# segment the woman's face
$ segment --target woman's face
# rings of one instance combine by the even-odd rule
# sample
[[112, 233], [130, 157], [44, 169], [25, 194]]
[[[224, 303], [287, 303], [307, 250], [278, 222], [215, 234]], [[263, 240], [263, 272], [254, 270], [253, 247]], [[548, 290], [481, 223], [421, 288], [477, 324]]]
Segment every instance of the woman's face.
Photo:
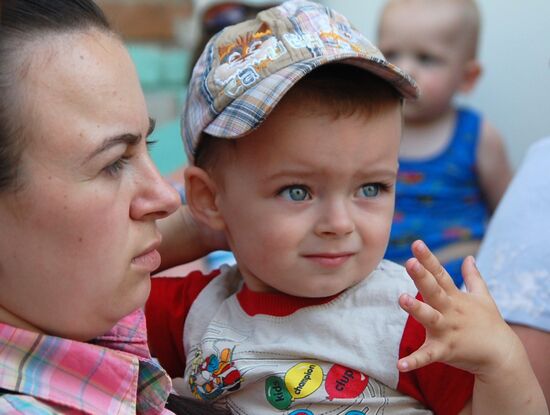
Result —
[[21, 179], [23, 186], [16, 193], [0, 194], [0, 321], [5, 314], [45, 332], [84, 341], [106, 332], [121, 318], [143, 305], [149, 293], [150, 274], [159, 264], [157, 248], [161, 238], [154, 221], [174, 211], [179, 203], [178, 195], [160, 176], [148, 154], [146, 141], [151, 125], [135, 69], [122, 43], [115, 37], [92, 30], [86, 32], [48, 36], [26, 46], [30, 64], [21, 70], [27, 70], [19, 84], [26, 145], [22, 159]]

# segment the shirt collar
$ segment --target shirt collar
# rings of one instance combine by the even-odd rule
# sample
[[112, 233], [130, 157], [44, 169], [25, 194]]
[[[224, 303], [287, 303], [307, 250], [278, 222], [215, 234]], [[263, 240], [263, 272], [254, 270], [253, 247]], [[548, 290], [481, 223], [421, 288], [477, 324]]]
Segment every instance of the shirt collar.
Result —
[[35, 397], [45, 401], [79, 410], [89, 414], [104, 413], [133, 414], [155, 414], [161, 412], [171, 387], [169, 379], [166, 374], [151, 358], [147, 345], [144, 314], [141, 309], [123, 319], [106, 334], [88, 343], [75, 341], [28, 331], [0, 323], [0, 388]]
[[279, 317], [286, 317], [303, 308], [313, 306], [325, 304], [340, 296], [337, 294], [327, 297], [317, 298], [298, 297], [280, 292], [256, 292], [249, 289], [245, 283], [240, 291], [237, 295], [237, 299], [243, 311], [250, 316], [254, 316], [258, 314], [262, 314]]

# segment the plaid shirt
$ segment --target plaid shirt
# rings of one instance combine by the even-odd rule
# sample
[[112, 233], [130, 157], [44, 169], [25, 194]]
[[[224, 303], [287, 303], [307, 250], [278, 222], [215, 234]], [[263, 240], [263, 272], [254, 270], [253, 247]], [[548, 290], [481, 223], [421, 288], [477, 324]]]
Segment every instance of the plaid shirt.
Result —
[[108, 334], [87, 343], [80, 342], [27, 331], [0, 323], [0, 414], [11, 414], [142, 414], [147, 415], [172, 413], [163, 408], [171, 387], [170, 381], [166, 374], [151, 358], [147, 344], [144, 315], [141, 309], [121, 320]]

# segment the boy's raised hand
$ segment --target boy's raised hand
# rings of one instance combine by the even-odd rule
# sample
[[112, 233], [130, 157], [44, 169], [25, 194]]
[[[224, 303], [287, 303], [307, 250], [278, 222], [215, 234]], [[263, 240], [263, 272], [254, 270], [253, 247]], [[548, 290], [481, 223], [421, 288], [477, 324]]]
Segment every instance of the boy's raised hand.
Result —
[[413, 257], [406, 264], [406, 268], [423, 298], [423, 302], [403, 293], [399, 299], [400, 306], [426, 328], [426, 338], [424, 344], [410, 355], [398, 360], [399, 371], [410, 371], [435, 362], [443, 362], [476, 375], [472, 401], [462, 410], [461, 414], [497, 414], [547, 415], [548, 410], [542, 390], [533, 372], [524, 348], [520, 340], [502, 318], [475, 264], [473, 257], [466, 258], [462, 266], [462, 272], [467, 292], [459, 290], [438, 260], [421, 240], [412, 244]]
[[462, 271], [468, 293], [459, 290], [454, 284], [451, 278], [435, 256], [422, 241], [417, 241], [412, 244], [413, 257], [407, 261], [406, 268], [423, 298], [422, 302], [406, 294], [401, 295], [399, 305], [426, 328], [426, 339], [422, 347], [410, 355], [399, 360], [398, 369], [402, 371], [414, 370], [434, 362], [443, 362], [480, 376], [493, 374], [495, 370], [502, 366], [518, 344], [519, 340], [502, 318], [488, 290], [475, 265], [473, 257], [466, 258], [462, 266]]

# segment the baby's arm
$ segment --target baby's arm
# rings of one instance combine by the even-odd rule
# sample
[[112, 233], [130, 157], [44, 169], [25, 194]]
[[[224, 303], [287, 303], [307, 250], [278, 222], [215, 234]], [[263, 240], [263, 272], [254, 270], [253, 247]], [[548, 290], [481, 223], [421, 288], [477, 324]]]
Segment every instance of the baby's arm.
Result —
[[512, 170], [509, 163], [504, 143], [500, 133], [488, 122], [484, 121], [482, 127], [481, 135], [476, 160], [476, 168], [482, 193], [491, 211], [494, 212], [495, 208], [502, 197], [512, 177]]
[[162, 260], [161, 266], [157, 272], [198, 259], [211, 252], [220, 249], [227, 249], [227, 245], [224, 234], [221, 232], [215, 231], [198, 221], [194, 219], [187, 205], [183, 205], [171, 215], [161, 220], [157, 221], [158, 227], [162, 235], [162, 242], [159, 250]]
[[548, 414], [544, 396], [530, 365], [523, 344], [501, 317], [471, 257], [465, 259], [462, 270], [468, 293], [459, 290], [436, 258], [422, 241], [416, 241], [412, 247], [414, 257], [406, 263], [407, 270], [423, 297], [423, 303], [404, 293], [399, 300], [400, 306], [426, 328], [426, 340], [421, 347], [410, 355], [398, 361], [399, 371], [410, 371], [438, 361], [470, 372], [475, 375], [475, 385], [471, 404], [463, 410], [461, 414], [528, 414], [539, 415]]

